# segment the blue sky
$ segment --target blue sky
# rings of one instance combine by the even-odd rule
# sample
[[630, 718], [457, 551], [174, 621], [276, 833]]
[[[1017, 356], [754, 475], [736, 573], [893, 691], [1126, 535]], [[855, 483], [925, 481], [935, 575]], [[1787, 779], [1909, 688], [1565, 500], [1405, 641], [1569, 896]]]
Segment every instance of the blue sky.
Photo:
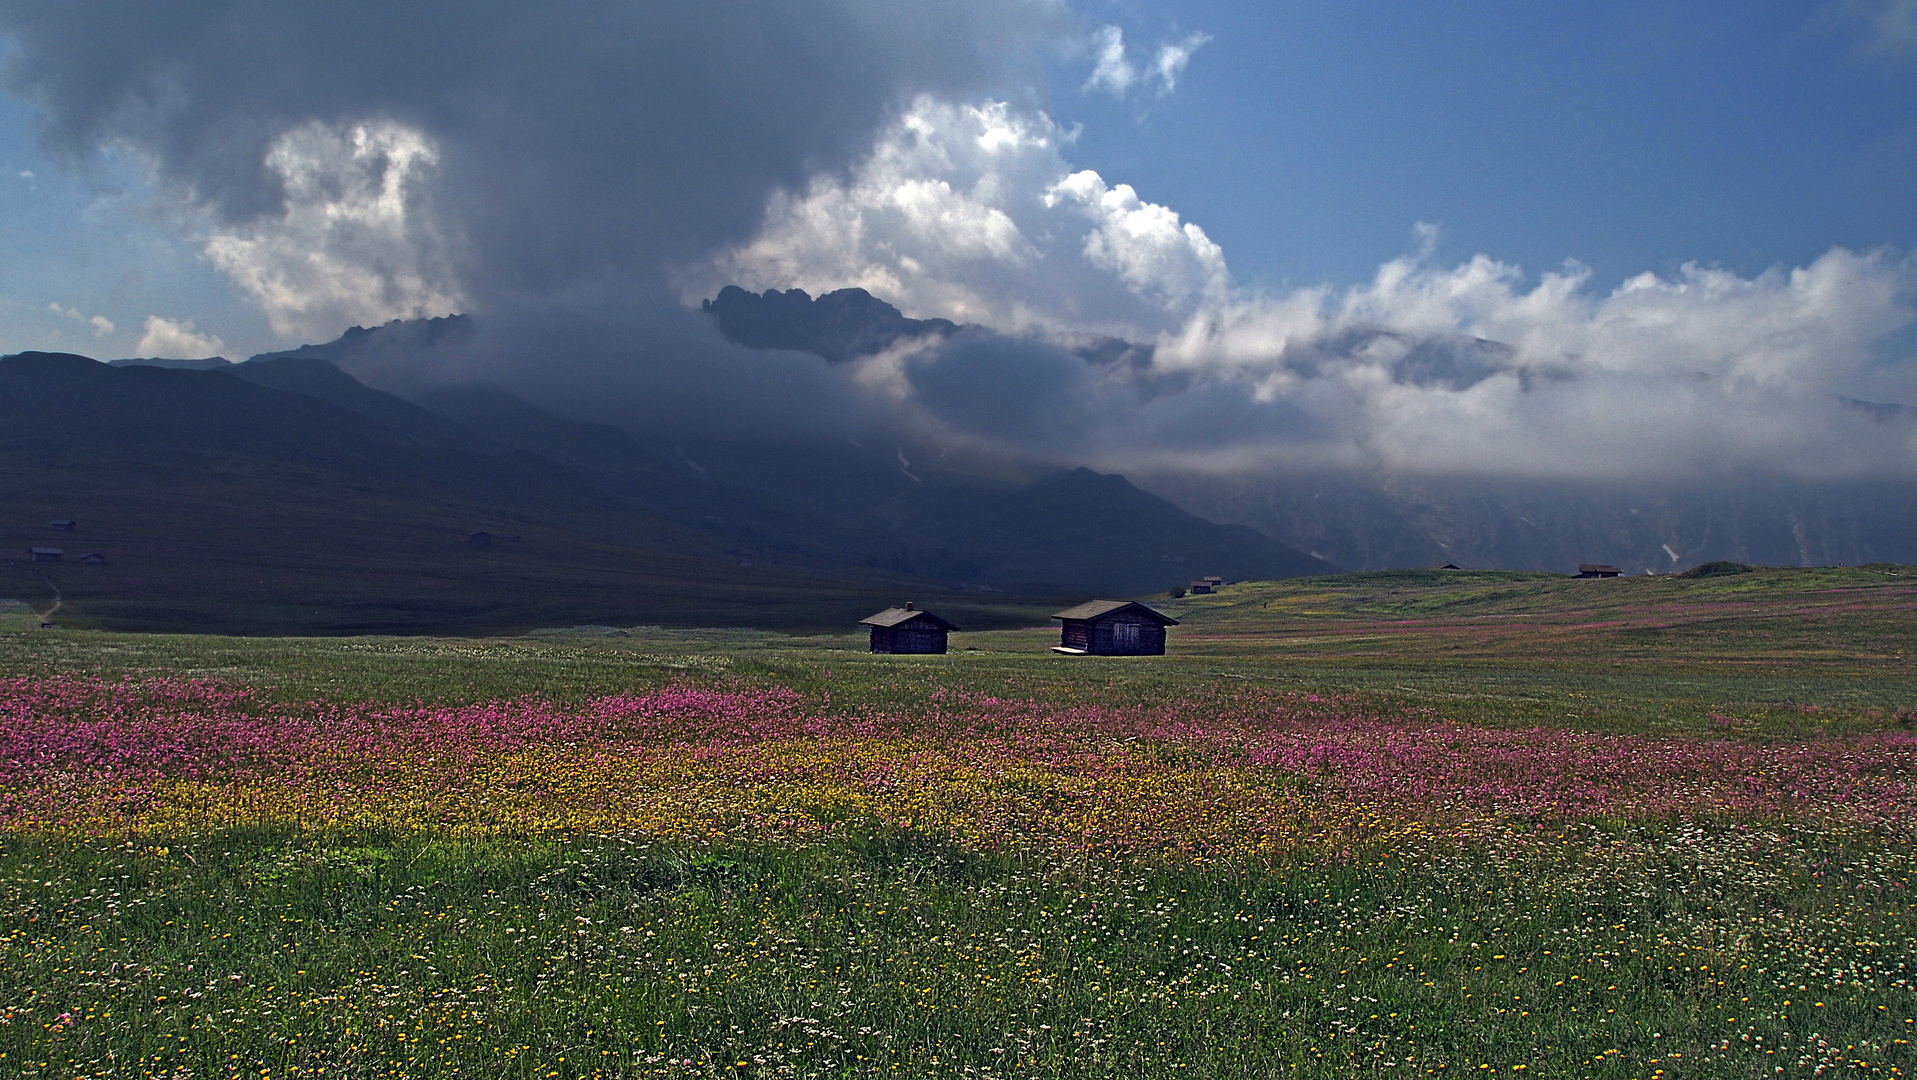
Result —
[[1203, 29], [1211, 35], [1173, 94], [1162, 100], [1116, 102], [1060, 85], [1054, 101], [1063, 120], [1085, 125], [1072, 157], [1199, 222], [1224, 248], [1239, 276], [1304, 283], [1361, 279], [1405, 247], [1412, 222], [1441, 223], [1440, 257], [1463, 258], [1481, 251], [1537, 271], [1576, 257], [1611, 283], [1645, 270], [1667, 272], [1692, 259], [1753, 274], [1775, 264], [1804, 265], [1832, 246], [1912, 248], [1917, 240], [1917, 56], [1873, 52], [1865, 24], [1830, 5], [1799, 3], [1393, 3], [1291, 4], [1240, 0], [1172, 5], [1112, 4], [1107, 10], [1142, 41]]
[[[0, 261], [0, 352], [42, 349], [105, 356], [130, 355], [145, 333], [145, 319], [156, 315], [176, 323], [218, 326], [232, 339], [272, 347], [267, 320], [199, 255], [192, 238], [197, 234], [155, 204], [152, 191], [140, 174], [107, 155], [77, 173], [48, 156], [39, 144], [36, 110], [18, 97], [0, 96]], [[114, 324], [112, 331], [91, 323], [96, 317]]]

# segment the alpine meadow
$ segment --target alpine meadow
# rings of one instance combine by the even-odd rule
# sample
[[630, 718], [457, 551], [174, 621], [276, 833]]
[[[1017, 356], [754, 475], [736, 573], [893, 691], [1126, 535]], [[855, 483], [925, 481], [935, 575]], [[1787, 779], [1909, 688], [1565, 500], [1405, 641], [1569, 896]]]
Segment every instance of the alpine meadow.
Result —
[[1053, 656], [1043, 629], [959, 634], [947, 656], [875, 657], [850, 638], [588, 627], [503, 639], [249, 639], [11, 630], [5, 637], [4, 1060], [18, 1076], [1217, 1076], [1476, 1075], [1480, 1072], [1597, 1077], [1908, 1074], [1913, 1056], [1917, 759], [1910, 658], [1917, 570], [1881, 567], [1596, 581], [1478, 572], [1375, 573], [1236, 587], [1163, 605], [1183, 623], [1171, 656], [1106, 660]]

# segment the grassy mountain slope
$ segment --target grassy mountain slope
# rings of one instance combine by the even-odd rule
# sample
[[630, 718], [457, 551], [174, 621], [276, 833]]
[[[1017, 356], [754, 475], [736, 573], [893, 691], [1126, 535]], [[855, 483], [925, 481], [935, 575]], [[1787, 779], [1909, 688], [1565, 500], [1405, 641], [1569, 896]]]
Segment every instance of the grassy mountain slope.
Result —
[[1281, 656], [1337, 657], [1367, 663], [1457, 665], [1479, 660], [1563, 670], [1581, 665], [1688, 662], [1703, 667], [1784, 663], [1844, 665], [1866, 660], [1912, 669], [1910, 623], [1917, 606], [1917, 567], [1880, 564], [1850, 568], [1743, 567], [1744, 572], [1697, 576], [1668, 575], [1594, 579], [1528, 572], [1410, 570], [1363, 572], [1296, 581], [1247, 583], [1165, 604], [1164, 611], [1181, 619], [1180, 641], [1204, 640]]
[[[1329, 569], [1249, 530], [1199, 520], [1117, 478], [1080, 470], [1029, 483], [938, 464], [908, 469], [903, 447], [749, 445], [710, 448], [710, 470], [679, 451], [674, 458], [616, 428], [562, 420], [495, 389], [451, 389], [412, 403], [360, 384], [323, 357], [297, 352], [209, 370], [102, 364], [75, 355], [26, 353], [0, 360], [0, 492], [7, 499], [0, 544], [15, 557], [13, 591], [48, 609], [59, 589], [61, 620], [132, 629], [182, 628], [253, 633], [462, 632], [585, 622], [833, 628], [908, 596], [971, 628], [1042, 622], [1046, 611], [1089, 594], [1126, 595], [1164, 590], [1201, 573], [1264, 577]], [[25, 564], [25, 547], [54, 543], [70, 552], [58, 567]], [[474, 550], [465, 541], [476, 530], [523, 537]], [[77, 518], [81, 531], [49, 536], [45, 521]], [[75, 566], [72, 558], [89, 549], [107, 556], [106, 566]]]
[[[10, 559], [8, 592], [46, 609], [60, 590], [59, 619], [122, 628], [328, 633], [506, 630], [578, 622], [840, 627], [907, 594], [928, 598], [928, 584], [890, 575], [772, 565], [609, 494], [554, 463], [508, 447], [490, 453], [423, 444], [360, 413], [307, 394], [265, 388], [226, 373], [107, 366], [73, 355], [27, 354], [0, 359], [0, 546]], [[987, 625], [1032, 621], [1040, 612], [973, 601], [953, 606], [954, 619]], [[472, 530], [519, 535], [523, 539], [474, 550], [465, 541]], [[60, 546], [69, 554], [59, 565], [28, 563], [28, 546]], [[105, 554], [105, 566], [75, 565], [85, 550]], [[75, 532], [49, 532], [48, 520], [78, 519]]]

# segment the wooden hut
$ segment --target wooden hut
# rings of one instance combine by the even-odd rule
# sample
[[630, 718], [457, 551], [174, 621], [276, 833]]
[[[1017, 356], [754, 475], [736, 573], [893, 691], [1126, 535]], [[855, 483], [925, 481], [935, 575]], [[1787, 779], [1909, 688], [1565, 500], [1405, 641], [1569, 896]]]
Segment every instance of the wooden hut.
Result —
[[862, 620], [860, 624], [871, 627], [870, 652], [886, 654], [943, 654], [947, 652], [947, 634], [960, 629], [930, 612], [917, 609], [913, 603], [907, 602], [901, 606], [888, 609]]
[[1165, 628], [1178, 622], [1136, 602], [1120, 600], [1095, 600], [1055, 614], [1053, 618], [1061, 621], [1061, 643], [1054, 651], [1074, 655], [1163, 655], [1165, 651]]
[[46, 547], [33, 547], [28, 549], [32, 562], [60, 562], [64, 553], [63, 549]]
[[1208, 580], [1202, 579], [1192, 580], [1188, 587], [1189, 591], [1192, 595], [1208, 595], [1214, 593], [1214, 587]]
[[1575, 577], [1582, 578], [1610, 578], [1622, 576], [1622, 570], [1615, 566], [1600, 564], [1580, 564], [1579, 571]]

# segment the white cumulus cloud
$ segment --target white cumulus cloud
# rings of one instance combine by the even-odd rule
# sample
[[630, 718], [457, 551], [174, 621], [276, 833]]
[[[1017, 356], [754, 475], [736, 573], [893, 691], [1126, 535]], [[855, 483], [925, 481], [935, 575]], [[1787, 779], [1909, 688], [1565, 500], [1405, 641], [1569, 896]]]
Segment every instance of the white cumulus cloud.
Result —
[[196, 332], [193, 320], [186, 319], [175, 321], [151, 314], [145, 321], [144, 333], [136, 348], [138, 356], [152, 358], [196, 359], [218, 355], [225, 345], [218, 336]]
[[1086, 169], [1064, 178], [1044, 193], [1046, 207], [1073, 206], [1094, 226], [1082, 245], [1087, 263], [1116, 275], [1133, 293], [1175, 311], [1200, 295], [1221, 295], [1230, 281], [1222, 251], [1196, 224], [1181, 222], [1178, 214], [1164, 206], [1143, 201], [1128, 184], [1108, 187], [1098, 173]]
[[728, 283], [756, 289], [801, 287], [815, 293], [861, 286], [919, 317], [942, 317], [1014, 331], [1041, 329], [1062, 334], [1148, 336], [1178, 326], [1193, 302], [1221, 291], [1230, 279], [1221, 251], [1200, 228], [1124, 185], [1109, 186], [1094, 172], [1071, 169], [1060, 151], [1068, 137], [1044, 114], [1023, 113], [1002, 102], [960, 106], [921, 97], [901, 120], [880, 135], [872, 153], [845, 178], [820, 175], [804, 191], [775, 193], [758, 236], [683, 274], [685, 298], [691, 303]]
[[463, 296], [451, 268], [448, 243], [432, 213], [429, 179], [439, 157], [433, 142], [418, 130], [390, 121], [368, 121], [344, 126], [311, 122], [284, 133], [271, 147], [264, 164], [281, 182], [285, 194], [280, 212], [241, 229], [215, 232], [206, 243], [207, 257], [262, 306], [274, 331], [284, 337], [330, 337], [349, 324], [377, 325], [393, 319], [444, 315], [459, 311]]

